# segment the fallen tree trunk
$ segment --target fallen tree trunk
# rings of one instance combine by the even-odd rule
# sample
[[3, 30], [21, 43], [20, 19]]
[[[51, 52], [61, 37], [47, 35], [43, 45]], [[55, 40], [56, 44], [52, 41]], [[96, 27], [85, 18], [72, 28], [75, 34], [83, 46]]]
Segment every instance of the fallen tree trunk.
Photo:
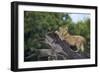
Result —
[[66, 58], [67, 56], [67, 59], [82, 59], [87, 58], [85, 56], [73, 51], [70, 47], [68, 43], [66, 41], [62, 41], [56, 33], [50, 33], [46, 35], [46, 39], [48, 40], [48, 44], [57, 51], [61, 52], [62, 53], [66, 53], [66, 55], [64, 54]]

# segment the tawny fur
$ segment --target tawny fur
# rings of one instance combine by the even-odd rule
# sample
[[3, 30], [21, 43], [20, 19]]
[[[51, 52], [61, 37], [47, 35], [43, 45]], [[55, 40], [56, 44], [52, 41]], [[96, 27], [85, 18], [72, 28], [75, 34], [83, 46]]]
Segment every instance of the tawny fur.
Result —
[[56, 35], [57, 33], [58, 35], [59, 36], [61, 40], [65, 40], [68, 44], [69, 42], [69, 45], [74, 46], [76, 46], [77, 50], [74, 52], [80, 52], [78, 51], [84, 52], [84, 46], [86, 42], [85, 38], [82, 36], [74, 35], [70, 35], [68, 32], [68, 27], [64, 26], [63, 26], [61, 27], [60, 27], [58, 31], [55, 31]]

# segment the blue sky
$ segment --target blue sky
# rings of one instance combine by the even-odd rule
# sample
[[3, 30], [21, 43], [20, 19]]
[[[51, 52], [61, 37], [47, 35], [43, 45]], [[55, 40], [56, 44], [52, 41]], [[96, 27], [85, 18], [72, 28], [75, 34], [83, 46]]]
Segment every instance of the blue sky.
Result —
[[72, 21], [76, 23], [77, 22], [80, 20], [84, 20], [86, 18], [90, 18], [90, 15], [88, 14], [69, 14], [69, 15], [72, 19]]

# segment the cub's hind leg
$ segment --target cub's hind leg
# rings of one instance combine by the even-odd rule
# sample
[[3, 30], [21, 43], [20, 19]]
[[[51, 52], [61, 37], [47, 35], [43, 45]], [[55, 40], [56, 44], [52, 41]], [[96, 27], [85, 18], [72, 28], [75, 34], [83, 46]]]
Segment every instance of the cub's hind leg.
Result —
[[81, 52], [84, 52], [84, 44], [81, 44], [80, 48], [81, 47], [80, 51], [81, 49]]
[[80, 46], [81, 45], [77, 44], [76, 45], [77, 50], [74, 52], [79, 52], [80, 50]]

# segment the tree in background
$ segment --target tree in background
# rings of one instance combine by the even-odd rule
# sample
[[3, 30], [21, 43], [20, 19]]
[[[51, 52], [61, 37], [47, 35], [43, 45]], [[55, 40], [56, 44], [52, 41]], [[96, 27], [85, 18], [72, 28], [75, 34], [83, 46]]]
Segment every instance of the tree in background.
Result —
[[76, 23], [74, 23], [68, 13], [64, 13], [48, 12], [39, 12], [33, 11], [35, 12], [31, 11], [24, 11], [24, 48], [25, 50], [29, 50], [29, 48], [33, 48], [30, 50], [35, 49], [40, 49], [45, 48], [45, 49], [49, 47], [46, 44], [45, 46], [43, 42], [45, 38], [45, 35], [49, 32], [53, 32], [57, 30], [58, 30], [59, 27], [65, 25], [69, 28], [69, 33], [73, 35], [80, 35], [86, 38], [87, 42], [86, 47], [87, 48], [89, 49], [85, 52], [89, 52], [90, 50], [90, 20], [89, 18], [82, 20], [81, 20]]
[[[66, 15], [63, 13], [58, 13], [44, 12], [37, 12], [25, 11], [24, 14], [24, 41], [25, 47], [24, 45], [25, 49], [32, 47], [39, 48], [39, 49], [44, 47], [45, 48], [41, 43], [40, 41], [43, 39], [44, 39], [45, 34], [47, 34], [49, 32], [54, 32], [56, 30], [66, 22], [63, 20], [63, 17]], [[68, 13], [66, 16], [68, 17]]]

